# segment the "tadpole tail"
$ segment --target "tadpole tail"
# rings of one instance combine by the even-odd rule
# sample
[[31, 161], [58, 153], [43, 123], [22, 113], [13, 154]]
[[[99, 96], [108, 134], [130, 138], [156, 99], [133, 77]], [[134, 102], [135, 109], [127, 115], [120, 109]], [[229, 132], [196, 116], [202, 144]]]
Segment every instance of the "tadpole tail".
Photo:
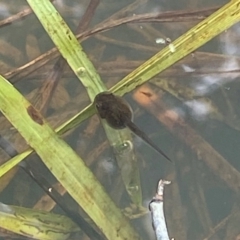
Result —
[[132, 122], [132, 121], [128, 123], [127, 126], [131, 131], [139, 137], [141, 138], [160, 154], [165, 157], [168, 161], [172, 162], [172, 160], [158, 147], [155, 143], [151, 141], [149, 137], [142, 131]]

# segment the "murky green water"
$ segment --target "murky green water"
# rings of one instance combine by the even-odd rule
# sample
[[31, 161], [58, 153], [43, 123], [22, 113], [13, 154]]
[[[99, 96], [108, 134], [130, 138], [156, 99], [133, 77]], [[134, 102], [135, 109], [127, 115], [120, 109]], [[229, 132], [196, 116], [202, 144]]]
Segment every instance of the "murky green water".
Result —
[[[134, 94], [137, 90], [124, 96], [133, 108], [134, 114], [134, 121], [173, 160], [174, 164], [170, 164], [136, 136], [133, 142], [136, 152], [141, 178], [141, 185], [143, 196], [143, 206], [147, 207], [155, 193], [158, 180], [162, 178], [173, 182], [165, 190], [165, 213], [170, 235], [176, 239], [238, 239], [240, 233], [236, 223], [240, 222], [239, 199], [239, 174], [240, 164], [239, 159], [240, 126], [239, 95], [240, 91], [239, 74], [240, 55], [239, 46], [240, 24], [236, 25], [218, 36], [192, 54], [157, 76], [143, 88], [153, 92], [158, 99], [153, 104], [154, 108], [144, 108]], [[171, 42], [196, 24], [197, 20], [182, 21], [162, 23], [155, 22], [145, 23], [124, 24], [103, 33], [92, 35], [81, 44], [109, 89], [112, 86], [142, 63], [167, 45], [160, 42], [169, 38]], [[32, 14], [10, 24], [0, 27], [0, 73], [13, 82], [16, 88], [38, 107], [37, 102], [38, 91], [44, 83], [57, 58], [51, 60], [46, 64], [33, 70], [28, 74], [24, 74], [25, 70], [13, 75], [12, 71], [28, 63], [55, 47], [35, 16]], [[63, 137], [89, 166], [119, 207], [124, 208], [130, 206], [130, 199], [125, 190], [113, 151], [109, 148], [105, 133], [99, 123], [95, 115], [72, 132]], [[119, 1], [101, 1], [93, 16], [89, 29], [95, 26], [127, 6], [130, 6], [119, 14], [118, 18], [129, 17], [133, 15], [163, 11], [204, 9], [223, 5], [227, 1], [159, 1], [155, 0], [143, 1]], [[54, 128], [72, 117], [90, 102], [86, 90], [67, 66], [43, 114]], [[33, 208], [44, 192], [22, 170], [17, 170], [0, 181], [0, 201], [6, 204]], [[56, 0], [56, 7], [74, 32], [86, 9], [88, 1], [65, 1]], [[26, 149], [27, 145], [6, 120], [1, 115], [0, 134], [12, 143], [19, 153]], [[131, 221], [143, 239], [156, 239], [151, 224], [150, 213]], [[27, 8], [26, 1], [11, 1], [1, 0], [0, 5], [0, 21]], [[53, 184], [57, 182], [35, 154], [27, 159]], [[63, 198], [74, 211], [79, 208], [67, 193]], [[0, 158], [1, 164], [7, 161], [9, 157], [2, 148]], [[64, 214], [59, 207], [55, 206], [51, 211]], [[170, 120], [176, 122], [175, 128], [171, 128]], [[169, 121], [162, 121], [169, 116]]]

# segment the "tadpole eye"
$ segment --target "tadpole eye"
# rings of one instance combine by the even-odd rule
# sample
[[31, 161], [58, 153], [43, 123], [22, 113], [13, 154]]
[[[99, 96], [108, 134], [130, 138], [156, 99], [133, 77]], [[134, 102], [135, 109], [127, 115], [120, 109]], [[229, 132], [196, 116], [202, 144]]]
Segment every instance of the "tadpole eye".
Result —
[[98, 109], [102, 109], [103, 108], [103, 104], [101, 103], [97, 103], [96, 106]]
[[99, 108], [100, 108], [100, 105], [102, 104], [96, 103], [96, 107]]

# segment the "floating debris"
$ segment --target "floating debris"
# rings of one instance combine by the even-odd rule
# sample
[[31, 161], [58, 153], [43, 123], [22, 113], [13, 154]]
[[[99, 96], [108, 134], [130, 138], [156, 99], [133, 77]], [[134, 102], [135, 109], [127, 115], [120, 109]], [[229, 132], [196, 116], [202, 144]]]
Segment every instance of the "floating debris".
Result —
[[158, 240], [170, 240], [167, 229], [166, 224], [163, 208], [163, 195], [164, 185], [172, 183], [170, 181], [162, 180], [160, 180], [158, 184], [157, 192], [149, 204], [149, 208], [151, 212], [153, 229], [154, 229], [157, 239]]
[[169, 48], [172, 53], [176, 51], [176, 49], [174, 45], [173, 44], [169, 44]]
[[155, 40], [156, 44], [165, 44], [166, 42], [167, 41], [163, 38], [158, 38]]

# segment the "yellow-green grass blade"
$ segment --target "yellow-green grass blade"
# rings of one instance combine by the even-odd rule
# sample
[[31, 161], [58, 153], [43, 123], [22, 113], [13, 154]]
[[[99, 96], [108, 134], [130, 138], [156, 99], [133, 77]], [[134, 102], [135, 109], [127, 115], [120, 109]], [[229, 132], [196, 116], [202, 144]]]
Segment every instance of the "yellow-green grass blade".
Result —
[[86, 166], [82, 159], [55, 133], [42, 117], [33, 107], [7, 80], [0, 76], [0, 109], [5, 116], [19, 132], [30, 146], [35, 150], [42, 160], [52, 173], [75, 200], [80, 205], [93, 221], [107, 239], [141, 239], [131, 226], [128, 221], [121, 212], [115, 205], [93, 174]]
[[[85, 87], [92, 102], [96, 94], [106, 89], [93, 65], [84, 52], [81, 46], [72, 32], [49, 0], [27, 0], [29, 4], [52, 40], [62, 55], [66, 60], [79, 79]], [[123, 159], [122, 155], [115, 151], [117, 160], [120, 166], [126, 165], [121, 169], [122, 175], [129, 177], [124, 179], [124, 183], [127, 184], [125, 189], [130, 189], [127, 182], [132, 182], [139, 191], [131, 192], [131, 197], [134, 203], [139, 205], [142, 197], [140, 189], [141, 189], [139, 174], [135, 175], [138, 170], [138, 166], [134, 160], [136, 158], [132, 147], [131, 151], [128, 150], [129, 159]], [[105, 122], [102, 122], [106, 134], [111, 146], [115, 149], [124, 144], [123, 142], [132, 141], [130, 131], [117, 131], [108, 126]], [[127, 174], [122, 172], [125, 169], [132, 169], [133, 171]], [[134, 163], [134, 167], [127, 167], [126, 164], [131, 165], [132, 160]], [[134, 195], [138, 193], [137, 197]]]
[[153, 77], [172, 65], [198, 48], [219, 34], [227, 29], [240, 20], [240, 0], [236, 0], [228, 3], [201, 22], [192, 28], [158, 53], [143, 64], [132, 72], [110, 89], [111, 91], [115, 92], [120, 95], [124, 94], [131, 91], [139, 85], [144, 83]]
[[[230, 27], [240, 20], [240, 0], [236, 0], [228, 3], [204, 20], [174, 41], [170, 46], [166, 47], [129, 74], [109, 90], [121, 96], [133, 90], [138, 86], [146, 82], [169, 67], [175, 63], [200, 47], [216, 36]], [[81, 121], [86, 120], [81, 116], [91, 116], [95, 113], [90, 104], [82, 111], [73, 118], [71, 124], [64, 124], [57, 129], [63, 133], [70, 129], [71, 129], [71, 125], [75, 127], [81, 123]]]
[[[172, 43], [173, 49], [176, 49], [173, 53], [168, 46], [165, 48], [135, 70], [128, 75], [111, 89], [112, 91], [118, 93], [116, 94], [122, 95], [133, 90], [137, 86], [146, 82], [154, 76], [167, 68], [175, 63], [179, 60], [207, 42], [216, 36], [223, 31], [230, 27], [238, 21], [240, 17], [239, 5], [240, 1], [236, 0], [228, 3], [217, 11], [184, 34]], [[67, 122], [56, 129], [59, 134], [63, 134], [67, 131], [76, 127], [83, 121], [94, 114], [95, 110], [92, 104], [88, 106]]]
[[86, 120], [96, 113], [96, 111], [93, 104], [91, 104], [82, 110], [77, 114], [67, 121], [60, 126], [55, 129], [56, 133], [59, 133], [57, 134], [62, 135], [72, 129], [76, 128], [79, 124], [80, 123]]
[[19, 163], [25, 158], [31, 154], [33, 150], [31, 149], [29, 149], [25, 151], [24, 152], [19, 154], [8, 161], [0, 166], [0, 178], [6, 173], [14, 167]]
[[93, 100], [95, 96], [98, 92], [106, 90], [106, 88], [102, 82], [93, 65], [84, 52], [81, 46], [77, 40], [75, 36], [57, 11], [49, 0], [27, 0], [32, 9], [40, 21], [42, 25], [62, 55], [66, 60], [76, 75], [85, 87], [91, 100]]
[[38, 210], [8, 205], [0, 203], [0, 226], [5, 229], [24, 236], [29, 237], [36, 239], [47, 240], [63, 240], [68, 239], [71, 233], [76, 232], [80, 230], [68, 217]]
[[[81, 122], [92, 116], [95, 112], [93, 105], [89, 105], [91, 106], [84, 109], [78, 114], [63, 124], [54, 131], [60, 135], [62, 135], [68, 131], [68, 130], [73, 129], [80, 124], [78, 123]], [[14, 167], [32, 153], [34, 151], [31, 149], [27, 149], [27, 150], [21, 153], [20, 153], [5, 163], [0, 166], [0, 178], [6, 173]]]
[[[165, 48], [135, 70], [128, 75], [111, 89], [112, 91], [118, 93], [116, 94], [122, 95], [135, 89], [137, 86], [146, 82], [154, 76], [167, 68], [172, 65], [185, 56], [189, 54], [225, 30], [230, 27], [238, 21], [240, 17], [239, 5], [240, 1], [236, 0], [228, 3], [213, 14], [204, 20], [184, 34], [172, 43], [176, 52], [171, 52], [169, 47]], [[56, 130], [59, 134], [63, 134], [69, 130], [74, 128], [80, 124], [83, 121], [92, 116], [96, 112], [92, 104], [91, 104], [88, 106], [67, 122], [60, 126]]]
[[[109, 126], [105, 123], [103, 123], [103, 126], [107, 135], [107, 137], [110, 141], [114, 150], [116, 158], [117, 163], [121, 172], [122, 179], [129, 196], [134, 204], [138, 206], [142, 206], [142, 192], [140, 178], [139, 164], [136, 156], [134, 150], [131, 133], [128, 129], [114, 130], [114, 132], [108, 130]], [[113, 135], [115, 131], [118, 137], [117, 138]]]
[[[123, 146], [123, 150], [116, 154], [117, 161], [119, 166], [124, 184], [129, 195], [133, 203], [137, 205], [142, 205], [142, 192], [141, 188], [140, 179], [139, 166], [135, 155], [133, 151], [133, 148], [129, 149], [129, 145], [126, 147]], [[31, 149], [29, 149], [24, 152], [19, 154], [0, 166], [0, 178], [19, 163], [25, 158], [30, 155], [34, 151]], [[120, 142], [115, 142], [116, 138], [111, 142], [117, 144], [113, 147], [117, 150], [122, 146], [122, 143], [127, 144], [129, 143], [129, 139], [132, 140], [129, 136], [129, 131], [125, 132], [119, 130], [118, 133], [120, 138]], [[112, 136], [108, 136], [110, 140]], [[68, 122], [72, 121], [70, 119]], [[130, 148], [132, 145], [130, 143]], [[80, 115], [83, 116], [85, 115]]]
[[[131, 142], [127, 141], [125, 137], [126, 136], [128, 136], [129, 132], [125, 133], [124, 131], [123, 134], [123, 138], [120, 140], [125, 144], [122, 146], [121, 143], [116, 143], [116, 149], [120, 149], [121, 145], [123, 149], [118, 151], [120, 152], [115, 154], [117, 155], [116, 156], [119, 168], [121, 169], [121, 173], [124, 184], [129, 195], [133, 203], [139, 206], [140, 205], [142, 204], [142, 192], [140, 182], [140, 175], [138, 165], [139, 167], [135, 154], [133, 154], [133, 151]], [[33, 151], [34, 150], [30, 149], [24, 152], [19, 154], [0, 166], [0, 178], [19, 163], [25, 158], [30, 155]], [[122, 137], [121, 132], [119, 132], [119, 136]]]
[[[198, 48], [216, 36], [223, 31], [230, 27], [240, 19], [240, 0], [230, 2], [224, 6], [207, 18], [198, 24], [180, 37], [167, 47], [165, 48], [147, 61], [131, 73], [110, 89], [110, 91], [117, 93], [118, 95], [122, 95], [133, 90], [133, 89], [142, 84], [172, 65]], [[59, 128], [61, 132], [64, 132], [71, 127], [67, 124], [64, 126]], [[79, 124], [78, 122], [79, 118], [77, 116], [71, 124], [75, 126]], [[89, 115], [93, 112], [87, 111], [92, 108], [89, 106], [86, 112], [82, 111], [83, 116], [88, 113]], [[81, 117], [81, 114], [78, 116]]]

